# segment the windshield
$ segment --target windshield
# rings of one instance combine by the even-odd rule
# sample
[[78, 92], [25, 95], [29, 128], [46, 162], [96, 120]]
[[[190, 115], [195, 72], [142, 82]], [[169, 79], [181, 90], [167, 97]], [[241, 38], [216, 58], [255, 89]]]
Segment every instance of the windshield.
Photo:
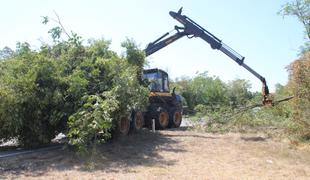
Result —
[[158, 92], [169, 92], [168, 75], [160, 72], [153, 72], [149, 73], [145, 73], [143, 76], [143, 78], [148, 80], [149, 82], [149, 88], [151, 91]]
[[168, 83], [168, 79], [167, 75], [163, 74], [159, 72], [152, 72], [150, 73], [145, 73], [144, 75], [144, 79], [147, 79], [149, 82], [149, 88], [151, 91], [158, 92], [169, 92]]
[[149, 89], [152, 91], [160, 92], [162, 89], [162, 83], [161, 78], [159, 73], [155, 72], [151, 73], [144, 74], [144, 78], [146, 78], [149, 82]]

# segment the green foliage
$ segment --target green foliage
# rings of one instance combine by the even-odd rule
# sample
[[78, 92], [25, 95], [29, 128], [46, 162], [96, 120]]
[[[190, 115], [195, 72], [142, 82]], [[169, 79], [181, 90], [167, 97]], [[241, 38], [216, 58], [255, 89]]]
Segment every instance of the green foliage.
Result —
[[14, 51], [10, 48], [6, 46], [7, 47], [5, 47], [1, 50], [0, 51], [0, 60], [7, 59], [8, 59], [14, 55]]
[[122, 43], [122, 47], [126, 48], [126, 57], [129, 63], [134, 65], [137, 66], [142, 69], [145, 64], [145, 57], [144, 52], [137, 47], [136, 43], [132, 40], [127, 39], [127, 40]]
[[203, 104], [208, 105], [212, 108], [219, 105], [224, 104], [227, 100], [225, 96], [222, 95], [225, 94], [226, 89], [225, 85], [219, 78], [213, 77], [209, 77], [205, 74], [201, 74], [193, 79], [189, 90], [193, 93], [192, 100], [193, 104]]
[[[227, 108], [233, 109], [245, 106], [250, 100], [254, 98], [254, 94], [249, 90], [251, 86], [247, 80], [239, 79], [234, 80], [229, 82], [230, 83], [225, 83], [217, 77], [209, 77], [206, 72], [199, 75], [191, 79], [189, 78], [181, 78], [171, 84], [177, 88], [177, 89], [186, 100], [188, 104], [190, 110], [195, 110], [197, 105], [202, 105], [206, 107], [211, 111], [215, 111], [224, 107]], [[198, 108], [200, 113], [202, 112], [201, 106], [196, 108]]]
[[203, 73], [192, 79], [181, 79], [181, 80], [174, 83], [174, 87], [175, 85], [181, 93], [181, 95], [185, 98], [190, 109], [192, 110], [194, 109], [196, 105], [200, 104], [207, 105], [214, 109], [218, 106], [225, 104], [227, 101], [227, 97], [225, 96], [227, 89], [225, 83], [220, 80], [219, 78], [215, 77], [210, 77], [205, 73]]
[[50, 33], [53, 39], [55, 40], [60, 38], [61, 37], [62, 29], [59, 27], [55, 27], [53, 28], [47, 32]]
[[[90, 40], [88, 45], [82, 45], [82, 39], [73, 32], [67, 41], [60, 40], [60, 29], [50, 29], [51, 36], [55, 40], [53, 45], [43, 45], [39, 51], [33, 51], [28, 43], [18, 43], [15, 55], [0, 62], [0, 140], [7, 140], [17, 137], [21, 145], [28, 146], [36, 146], [48, 143], [59, 132], [68, 132], [69, 143], [76, 146], [81, 151], [85, 151], [89, 145], [106, 142], [111, 137], [120, 117], [129, 115], [133, 109], [143, 109], [147, 102], [148, 90], [140, 84], [137, 76], [144, 63], [144, 53], [136, 47], [135, 43], [128, 40], [124, 43], [127, 50], [126, 56], [120, 57], [114, 52], [109, 49], [110, 41], [100, 40]], [[134, 64], [135, 56], [138, 63]]]
[[304, 45], [305, 46], [301, 46], [301, 54], [303, 54], [310, 50], [310, 46], [309, 42], [310, 38], [310, 0], [293, 0], [290, 2], [288, 2], [282, 6], [282, 7], [278, 13], [284, 17], [285, 16], [293, 16], [297, 17], [300, 22], [301, 22], [305, 29], [306, 39], [308, 39]]
[[139, 82], [142, 84], [146, 84], [147, 83], [143, 83], [142, 78], [142, 74], [144, 65], [146, 64], [145, 59], [145, 55], [144, 51], [140, 50], [137, 46], [135, 42], [132, 40], [127, 39], [127, 40], [122, 43], [122, 47], [126, 48], [126, 57], [128, 62], [132, 65], [136, 66], [137, 68], [137, 77], [139, 78]]
[[[211, 132], [223, 132], [236, 131], [241, 132], [253, 130], [267, 132], [271, 128], [287, 132], [292, 131], [296, 131], [299, 127], [297, 124], [292, 122], [293, 112], [290, 103], [285, 103], [279, 104], [273, 107], [263, 107], [251, 109], [247, 109], [246, 107], [261, 102], [261, 94], [257, 92], [255, 93], [250, 92], [250, 88], [251, 86], [247, 80], [240, 79], [236, 79], [227, 83], [222, 82], [219, 78], [209, 77], [205, 73], [191, 79], [189, 78], [182, 78], [173, 83], [188, 102], [192, 115], [191, 119], [195, 125], [195, 129]], [[285, 86], [278, 84], [276, 87], [276, 97], [283, 98], [291, 94], [291, 90]]]
[[69, 134], [68, 132], [69, 143], [78, 147], [79, 152], [86, 152], [87, 145], [91, 145], [93, 143], [102, 143], [111, 137], [112, 123], [113, 117], [111, 117], [113, 111], [114, 111], [118, 108], [117, 101], [114, 99], [105, 97], [105, 99], [98, 95], [89, 95], [82, 98], [85, 101], [81, 108], [75, 113], [69, 117], [68, 123], [69, 127]]
[[[263, 132], [273, 136], [281, 136], [285, 134], [285, 132], [295, 131], [299, 128], [297, 124], [292, 122], [291, 112], [287, 104], [282, 104], [277, 106], [271, 107], [263, 107], [251, 109], [244, 110], [240, 109], [238, 110], [234, 110], [228, 107], [222, 107], [214, 111], [208, 110], [208, 107], [204, 107], [200, 105], [196, 106], [197, 114], [191, 118], [195, 124], [194, 128], [198, 130], [221, 133], [228, 132]], [[202, 108], [202, 114], [201, 112], [198, 108]]]
[[20, 43], [22, 42], [17, 42], [16, 47], [16, 53], [20, 55], [26, 55], [31, 52], [30, 45], [30, 44], [26, 42]]
[[309, 112], [310, 106], [310, 51], [309, 51], [300, 58], [296, 60], [288, 66], [289, 75], [289, 79], [288, 88], [293, 92], [294, 96], [292, 103], [293, 119], [299, 128], [294, 133], [300, 137], [306, 139], [310, 139], [310, 110]]
[[[2, 73], [0, 78], [1, 86], [1, 107], [0, 117], [4, 124], [8, 124], [11, 138], [17, 137], [24, 146], [36, 146], [40, 144], [48, 143], [51, 138], [55, 135], [53, 132], [58, 124], [59, 120], [55, 119], [56, 113], [53, 108], [59, 104], [62, 104], [61, 89], [57, 88], [63, 84], [58, 76], [57, 78], [57, 66], [55, 62], [40, 56], [37, 52], [22, 51], [19, 55], [12, 59], [6, 61], [1, 64]], [[1, 138], [9, 138], [5, 135], [1, 134]]]
[[230, 81], [228, 84], [228, 89], [227, 93], [229, 98], [230, 104], [233, 108], [236, 108], [238, 106], [245, 106], [250, 99], [253, 98], [253, 94], [248, 90], [251, 88], [249, 81], [242, 79], [237, 79], [233, 81]]

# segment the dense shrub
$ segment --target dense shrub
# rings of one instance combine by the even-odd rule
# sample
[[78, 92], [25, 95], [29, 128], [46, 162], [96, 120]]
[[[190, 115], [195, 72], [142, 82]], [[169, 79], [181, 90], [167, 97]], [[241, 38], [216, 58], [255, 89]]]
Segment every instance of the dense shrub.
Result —
[[[43, 45], [40, 50], [33, 51], [27, 43], [20, 43], [14, 55], [1, 61], [0, 66], [0, 139], [18, 138], [19, 142], [25, 146], [36, 146], [48, 143], [59, 132], [67, 132], [71, 144], [84, 148], [92, 142], [103, 142], [111, 137], [111, 133], [120, 116], [127, 116], [132, 109], [142, 109], [147, 101], [147, 89], [140, 85], [137, 75], [142, 71], [141, 66], [144, 62], [144, 53], [137, 48], [133, 42], [127, 40], [124, 46], [127, 50], [124, 57], [120, 57], [114, 52], [109, 49], [109, 42], [104, 40], [91, 40], [88, 45], [82, 45], [81, 38], [74, 35], [66, 41], [55, 41], [54, 45]], [[138, 63], [133, 63], [136, 56]]]

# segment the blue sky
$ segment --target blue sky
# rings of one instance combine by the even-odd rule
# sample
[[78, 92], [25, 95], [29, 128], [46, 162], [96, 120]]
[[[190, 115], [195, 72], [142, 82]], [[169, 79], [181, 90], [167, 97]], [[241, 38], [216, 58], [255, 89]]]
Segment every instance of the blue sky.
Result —
[[[148, 43], [153, 41], [166, 32], [172, 30], [175, 25], [180, 25], [167, 13], [172, 10], [176, 11], [183, 5], [183, 13], [195, 21], [245, 57], [245, 63], [254, 69], [266, 78], [271, 90], [273, 90], [276, 83], [286, 84], [287, 80], [287, 74], [285, 67], [297, 57], [299, 47], [304, 41], [303, 26], [294, 18], [288, 17], [284, 19], [276, 13], [285, 1], [253, 0], [236, 0], [232, 1], [220, 0], [136, 0], [129, 1], [121, 0], [108, 1], [104, 0], [33, 0], [23, 1], [13, 0], [7, 1], [1, 0], [0, 5], [0, 48], [7, 46], [14, 48], [17, 41], [28, 41], [34, 49], [40, 47], [40, 39], [49, 43], [50, 39], [47, 32], [53, 25], [46, 26], [41, 24], [42, 16], [47, 16], [55, 17], [53, 11], [57, 12], [68, 31], [72, 30], [85, 39], [94, 38], [104, 38], [112, 41], [111, 49], [119, 53], [123, 51], [120, 45], [127, 37], [132, 38], [138, 43], [141, 48], [145, 48]], [[199, 38], [191, 39], [183, 38], [152, 55], [148, 57], [151, 67], [157, 67], [168, 71], [172, 79], [182, 76], [194, 77], [196, 73], [207, 71], [209, 75], [219, 76], [222, 80], [227, 81], [237, 78], [243, 78], [249, 80], [252, 85], [252, 90], [260, 91], [261, 83], [252, 75], [219, 51], [212, 50], [208, 44]]]

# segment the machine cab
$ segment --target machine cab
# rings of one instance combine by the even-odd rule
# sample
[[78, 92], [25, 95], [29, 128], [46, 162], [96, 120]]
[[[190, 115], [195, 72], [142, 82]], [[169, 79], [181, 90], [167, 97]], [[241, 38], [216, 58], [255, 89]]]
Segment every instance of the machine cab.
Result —
[[149, 84], [150, 85], [148, 85], [151, 92], [169, 92], [169, 86], [168, 75], [165, 71], [155, 68], [157, 69], [148, 69], [143, 71], [143, 79], [147, 80]]

